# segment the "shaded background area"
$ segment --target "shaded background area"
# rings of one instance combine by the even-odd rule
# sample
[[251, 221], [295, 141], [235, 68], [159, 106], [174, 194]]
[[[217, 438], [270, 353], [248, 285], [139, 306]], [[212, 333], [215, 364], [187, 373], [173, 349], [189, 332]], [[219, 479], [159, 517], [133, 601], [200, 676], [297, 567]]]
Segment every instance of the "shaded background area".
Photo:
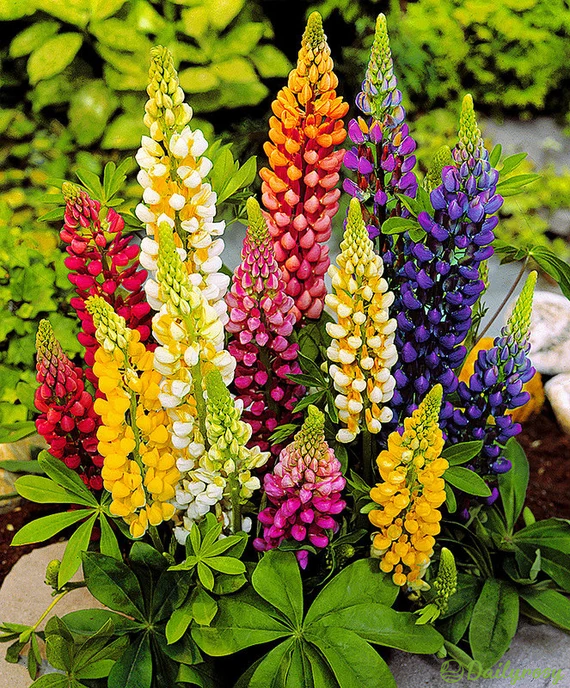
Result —
[[[522, 170], [538, 169], [544, 176], [523, 195], [506, 199], [498, 235], [512, 243], [543, 242], [553, 246], [560, 256], [569, 258], [570, 206], [570, 8], [565, 0], [423, 0], [413, 2], [362, 0], [257, 0], [12, 0], [0, 3], [0, 300], [0, 425], [31, 417], [35, 379], [33, 367], [35, 333], [39, 319], [48, 316], [67, 353], [79, 354], [74, 313], [67, 304], [69, 289], [57, 233], [59, 223], [37, 220], [52, 207], [46, 201], [63, 179], [73, 179], [79, 167], [100, 175], [105, 162], [134, 155], [142, 134], [149, 51], [153, 44], [167, 45], [174, 53], [182, 85], [195, 112], [194, 126], [200, 125], [211, 141], [215, 135], [232, 144], [234, 154], [242, 161], [255, 154], [261, 167], [271, 102], [294, 63], [307, 14], [316, 8], [322, 13], [343, 96], [352, 102], [364, 73], [377, 13], [387, 14], [396, 71], [418, 147], [419, 170], [425, 170], [435, 150], [444, 143], [454, 144], [460, 101], [465, 92], [472, 92], [488, 143], [502, 143], [507, 154], [527, 149], [531, 153]], [[230, 267], [236, 263], [242, 232], [235, 224], [227, 232]], [[132, 208], [139, 198], [133, 161], [124, 207]], [[342, 221], [340, 212], [337, 218], [337, 235]]]

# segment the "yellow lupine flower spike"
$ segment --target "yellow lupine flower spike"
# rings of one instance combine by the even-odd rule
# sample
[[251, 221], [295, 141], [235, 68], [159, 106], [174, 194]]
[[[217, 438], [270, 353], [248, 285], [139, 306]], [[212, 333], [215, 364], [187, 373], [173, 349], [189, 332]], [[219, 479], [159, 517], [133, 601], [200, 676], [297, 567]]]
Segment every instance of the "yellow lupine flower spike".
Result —
[[[173, 516], [175, 508], [171, 502], [175, 495], [175, 487], [180, 477], [170, 446], [169, 426], [171, 421], [159, 402], [160, 373], [153, 368], [153, 356], [140, 341], [139, 332], [126, 327], [125, 320], [114, 312], [110, 305], [100, 297], [91, 297], [86, 303], [87, 310], [92, 314], [98, 340], [101, 346], [96, 352], [93, 371], [99, 380], [99, 388], [107, 397], [96, 399], [94, 406], [96, 412], [101, 416], [102, 424], [97, 433], [99, 451], [104, 458], [102, 473], [104, 488], [112, 494], [111, 513], [124, 519], [133, 537], [142, 537], [149, 524], [155, 526]], [[127, 410], [131, 415], [127, 421]]]
[[380, 453], [377, 459], [381, 482], [371, 489], [370, 496], [380, 507], [369, 512], [370, 522], [380, 530], [374, 536], [371, 555], [381, 558], [380, 569], [387, 573], [392, 573], [393, 582], [399, 586], [407, 585], [416, 590], [428, 586], [422, 579], [432, 556], [436, 536], [440, 531], [441, 512], [439, 508], [445, 500], [444, 481], [442, 477], [449, 464], [441, 455], [445, 443], [438, 421], [442, 398], [442, 387], [438, 384], [432, 388], [420, 405], [404, 422], [404, 431], [401, 436], [396, 430], [388, 437], [388, 448]]
[[395, 381], [389, 372], [397, 359], [394, 337], [396, 321], [390, 318], [388, 310], [395, 298], [383, 276], [383, 261], [375, 252], [364, 222], [358, 200], [353, 198], [350, 203], [344, 236], [336, 263], [328, 269], [332, 281], [333, 293], [326, 296], [325, 303], [335, 313], [335, 322], [326, 324], [327, 333], [333, 338], [326, 354], [332, 363], [329, 370], [337, 395], [335, 401], [340, 421], [347, 426], [340, 429], [336, 438], [341, 442], [352, 442], [360, 431], [360, 425], [363, 419], [369, 432], [378, 434], [383, 424], [392, 420], [392, 411], [385, 405], [393, 396]]
[[[149, 96], [144, 121], [150, 132], [150, 137], [144, 136], [136, 158], [141, 168], [137, 179], [143, 188], [143, 202], [137, 206], [136, 214], [146, 226], [148, 236], [141, 243], [141, 264], [154, 275], [156, 268], [158, 249], [156, 238], [159, 223], [165, 221], [179, 232], [178, 245], [185, 248], [185, 268], [207, 300], [216, 310], [223, 323], [227, 318], [224, 298], [230, 278], [219, 271], [222, 265], [220, 255], [224, 247], [222, 237], [225, 222], [214, 222], [216, 195], [205, 180], [212, 167], [211, 161], [203, 155], [208, 145], [201, 130], [191, 130], [189, 123], [192, 117], [192, 109], [184, 101], [184, 97], [170, 51], [160, 45], [152, 49], [147, 92]], [[161, 305], [156, 282], [152, 279], [146, 282], [145, 288], [150, 305], [158, 311]]]

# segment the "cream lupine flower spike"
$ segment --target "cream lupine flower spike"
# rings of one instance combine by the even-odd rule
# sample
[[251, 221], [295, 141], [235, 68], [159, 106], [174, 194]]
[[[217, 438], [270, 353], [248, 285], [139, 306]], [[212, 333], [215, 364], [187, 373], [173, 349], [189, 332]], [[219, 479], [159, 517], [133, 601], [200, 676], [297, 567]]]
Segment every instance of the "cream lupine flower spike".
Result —
[[177, 465], [181, 471], [191, 470], [205, 451], [205, 408], [203, 382], [204, 375], [213, 367], [219, 370], [226, 385], [232, 381], [236, 361], [224, 348], [224, 329], [216, 310], [208, 303], [200, 289], [193, 284], [175, 247], [173, 229], [166, 223], [161, 223], [157, 231], [158, 246], [157, 271], [158, 294], [163, 305], [153, 319], [153, 333], [159, 344], [154, 353], [154, 367], [162, 376], [159, 399], [173, 421], [171, 428], [173, 446], [177, 455]]
[[249, 424], [241, 420], [243, 405], [240, 400], [233, 400], [218, 370], [212, 369], [207, 374], [205, 380], [207, 396], [206, 430], [209, 449], [201, 458], [197, 467], [185, 476], [177, 493], [177, 497], [185, 508], [182, 525], [175, 528], [174, 533], [178, 541], [183, 544], [193, 524], [211, 511], [234, 533], [243, 530], [249, 531], [251, 527], [251, 518], [241, 518], [241, 508], [260, 487], [260, 479], [251, 473], [265, 464], [271, 452], [263, 452], [256, 446], [250, 448], [246, 446], [251, 437], [252, 430]]
[[326, 353], [332, 364], [329, 369], [337, 394], [335, 401], [340, 421], [347, 426], [338, 431], [337, 440], [347, 443], [353, 441], [359, 432], [362, 419], [369, 433], [378, 433], [383, 424], [392, 420], [392, 412], [385, 404], [392, 398], [395, 382], [390, 372], [397, 359], [394, 337], [396, 321], [390, 318], [388, 310], [395, 298], [383, 276], [383, 261], [375, 252], [363, 220], [358, 199], [351, 199], [344, 236], [336, 265], [329, 267], [329, 274], [332, 279], [333, 293], [326, 296], [325, 303], [334, 313], [336, 322], [326, 324], [327, 332], [333, 339]]
[[[153, 356], [140, 341], [139, 332], [126, 327], [124, 318], [116, 314], [103, 298], [95, 296], [87, 300], [86, 308], [93, 317], [97, 339], [101, 346], [96, 350], [93, 371], [99, 381], [99, 388], [107, 398], [97, 398], [93, 407], [103, 421], [97, 432], [99, 453], [105, 458], [101, 473], [105, 486], [112, 496], [110, 511], [113, 515], [122, 517], [129, 526], [131, 535], [136, 538], [141, 537], [150, 525], [156, 526], [173, 516], [175, 508], [172, 502], [175, 495], [175, 487], [180, 477], [171, 449], [169, 432], [170, 420], [158, 399], [160, 374], [153, 369]], [[129, 412], [129, 423], [125, 416]]]
[[[185, 267], [194, 285], [200, 288], [206, 299], [216, 310], [223, 323], [228, 321], [224, 299], [229, 283], [229, 277], [219, 272], [223, 262], [219, 259], [225, 244], [221, 238], [226, 223], [214, 221], [216, 210], [216, 194], [205, 180], [212, 167], [211, 161], [203, 155], [208, 145], [201, 130], [191, 130], [189, 123], [192, 117], [192, 109], [185, 102], [171, 54], [165, 47], [157, 46], [151, 50], [151, 64], [149, 74], [148, 99], [144, 121], [150, 132], [150, 137], [144, 136], [136, 158], [141, 168], [137, 179], [144, 189], [143, 202], [137, 206], [136, 213], [139, 219], [146, 224], [147, 234], [141, 245], [141, 264], [152, 273], [156, 273], [158, 249], [156, 238], [159, 223], [166, 221], [180, 235], [179, 246], [187, 251]], [[161, 303], [156, 282], [151, 278], [145, 286], [149, 302], [153, 308], [159, 310]]]

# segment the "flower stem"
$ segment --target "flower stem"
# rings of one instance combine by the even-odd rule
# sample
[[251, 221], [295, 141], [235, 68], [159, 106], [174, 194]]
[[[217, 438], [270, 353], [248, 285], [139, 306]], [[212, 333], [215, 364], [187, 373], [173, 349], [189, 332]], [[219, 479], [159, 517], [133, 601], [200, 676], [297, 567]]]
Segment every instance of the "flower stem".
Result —
[[194, 393], [198, 417], [200, 431], [202, 435], [203, 441], [206, 448], [208, 447], [208, 441], [206, 427], [206, 405], [204, 397], [203, 380], [201, 364], [199, 360], [198, 363], [192, 367], [192, 375], [194, 383]]
[[158, 552], [162, 553], [164, 552], [164, 548], [156, 526], [149, 526], [148, 531], [152, 541], [155, 548]]
[[362, 452], [364, 479], [366, 483], [370, 486], [374, 484], [374, 477], [373, 466], [375, 458], [375, 452], [374, 450], [375, 444], [373, 435], [365, 428], [362, 432]]
[[488, 331], [505, 306], [511, 298], [516, 288], [523, 277], [528, 263], [528, 255], [524, 261], [518, 274], [513, 284], [505, 296], [503, 300], [485, 327], [478, 337], [473, 349]]
[[48, 615], [51, 611], [56, 605], [70, 590], [64, 590], [64, 591], [54, 598], [54, 599], [47, 608], [42, 614], [37, 621], [31, 628], [32, 632], [36, 630], [41, 623]]
[[232, 533], [235, 534], [241, 531], [242, 528], [241, 519], [240, 490], [240, 485], [237, 473], [232, 473], [230, 479], [230, 493], [232, 508]]

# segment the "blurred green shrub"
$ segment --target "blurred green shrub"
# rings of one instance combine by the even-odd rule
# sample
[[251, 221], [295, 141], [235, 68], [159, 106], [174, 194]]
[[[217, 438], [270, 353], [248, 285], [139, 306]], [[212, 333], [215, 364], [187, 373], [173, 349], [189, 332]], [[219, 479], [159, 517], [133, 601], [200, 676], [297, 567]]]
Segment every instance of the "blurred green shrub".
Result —
[[327, 14], [338, 12], [351, 29], [355, 26], [362, 45], [345, 48], [345, 65], [358, 81], [372, 39], [375, 14], [381, 11], [387, 12], [391, 46], [407, 108], [425, 111], [434, 107], [444, 107], [470, 91], [481, 109], [503, 112], [509, 109], [528, 116], [537, 111], [558, 115], [570, 109], [569, 91], [559, 87], [570, 78], [570, 4], [565, 0], [411, 0], [405, 3], [367, 0], [324, 0], [313, 6]]
[[[4, 87], [11, 85], [17, 89], [16, 97], [21, 100], [23, 84], [34, 112], [38, 113], [49, 107], [68, 117], [70, 131], [78, 146], [90, 146], [97, 142], [102, 149], [133, 149], [138, 145], [144, 129], [140, 115], [144, 107], [150, 49], [153, 44], [162, 43], [173, 52], [179, 68], [182, 88], [191, 95], [194, 109], [199, 112], [256, 105], [269, 93], [262, 79], [286, 76], [291, 66], [285, 56], [267, 41], [273, 37], [272, 25], [265, 19], [258, 3], [244, 0], [94, 0], [11, 0], [0, 4], [0, 20], [21, 20], [14, 24], [4, 23], [5, 37], [14, 34], [2, 65], [9, 78], [4, 80]], [[22, 31], [22, 21], [28, 24]]]

